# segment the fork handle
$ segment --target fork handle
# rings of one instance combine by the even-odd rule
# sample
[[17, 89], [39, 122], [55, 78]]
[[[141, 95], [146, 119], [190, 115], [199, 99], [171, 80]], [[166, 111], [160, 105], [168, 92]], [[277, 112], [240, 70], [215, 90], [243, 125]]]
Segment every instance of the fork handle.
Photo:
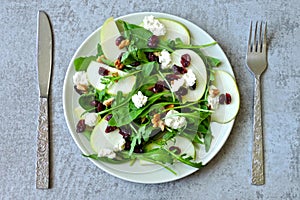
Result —
[[260, 79], [260, 75], [256, 75], [255, 78], [255, 83], [254, 104], [254, 110], [253, 117], [254, 121], [253, 126], [254, 135], [253, 139], [252, 158], [252, 184], [257, 185], [262, 185], [265, 183], [264, 166], [264, 158], [263, 137], [262, 125], [261, 104], [261, 90]]

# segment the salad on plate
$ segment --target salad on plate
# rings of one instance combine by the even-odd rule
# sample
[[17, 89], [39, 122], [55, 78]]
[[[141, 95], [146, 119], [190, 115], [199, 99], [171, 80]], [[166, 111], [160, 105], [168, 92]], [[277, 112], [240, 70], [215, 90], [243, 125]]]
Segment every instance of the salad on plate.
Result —
[[204, 167], [199, 159], [199, 147], [203, 146], [208, 152], [214, 137], [210, 126], [212, 122], [227, 123], [234, 119], [239, 109], [239, 94], [234, 78], [226, 72], [218, 69], [221, 62], [218, 58], [207, 55], [201, 50], [218, 44], [214, 42], [206, 44], [193, 44], [188, 29], [180, 22], [165, 18], [156, 18], [150, 15], [145, 17], [139, 24], [134, 24], [121, 20], [107, 19], [101, 29], [99, 42], [97, 46], [97, 55], [79, 57], [74, 60], [75, 73], [72, 80], [78, 99], [78, 107], [74, 108], [74, 116], [76, 120], [76, 133], [85, 135], [95, 153], [84, 156], [100, 161], [114, 164], [138, 162], [142, 165], [160, 165], [176, 174], [171, 166], [178, 162], [197, 168]]

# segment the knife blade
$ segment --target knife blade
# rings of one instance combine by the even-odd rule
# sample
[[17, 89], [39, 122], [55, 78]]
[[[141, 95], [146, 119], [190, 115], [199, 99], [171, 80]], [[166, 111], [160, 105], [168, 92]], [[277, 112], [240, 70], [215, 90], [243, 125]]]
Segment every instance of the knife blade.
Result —
[[48, 102], [50, 81], [51, 79], [52, 57], [53, 48], [51, 24], [47, 15], [44, 11], [38, 11], [37, 36], [37, 59], [38, 77], [40, 98], [39, 99], [39, 111], [38, 122], [37, 145], [37, 152], [36, 175], [36, 189], [45, 189], [49, 188], [49, 129], [48, 106], [49, 106]]

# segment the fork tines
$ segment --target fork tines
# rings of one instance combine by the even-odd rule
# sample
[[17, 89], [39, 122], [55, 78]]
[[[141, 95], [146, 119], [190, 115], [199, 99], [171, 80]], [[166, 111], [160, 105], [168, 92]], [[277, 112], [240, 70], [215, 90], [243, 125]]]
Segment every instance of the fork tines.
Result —
[[264, 23], [264, 32], [263, 29], [263, 22], [260, 22], [259, 28], [259, 32], [257, 32], [259, 22], [257, 21], [256, 20], [254, 34], [254, 38], [252, 41], [252, 29], [253, 25], [252, 24], [252, 20], [250, 26], [250, 31], [248, 43], [248, 51], [251, 52], [259, 52], [266, 51], [266, 45], [267, 47], [266, 40], [267, 26], [267, 22]]

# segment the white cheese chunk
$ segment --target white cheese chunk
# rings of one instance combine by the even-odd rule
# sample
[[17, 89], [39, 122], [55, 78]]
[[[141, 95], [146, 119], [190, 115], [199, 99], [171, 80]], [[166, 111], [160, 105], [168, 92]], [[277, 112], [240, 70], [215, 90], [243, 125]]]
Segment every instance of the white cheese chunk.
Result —
[[96, 113], [89, 113], [85, 114], [85, 124], [91, 127], [95, 126], [97, 122], [98, 116]]
[[168, 51], [164, 49], [164, 50], [161, 51], [159, 57], [159, 61], [161, 64], [161, 68], [163, 69], [167, 69], [171, 67], [170, 62], [171, 64], [171, 55]]
[[146, 104], [148, 97], [143, 95], [141, 91], [138, 91], [138, 93], [132, 96], [132, 102], [134, 103], [135, 107], [140, 108], [144, 106]]
[[165, 121], [165, 125], [173, 129], [177, 129], [182, 128], [187, 124], [186, 118], [181, 116], [177, 116], [175, 115], [179, 113], [179, 112], [175, 110], [171, 110], [166, 114]]
[[196, 77], [192, 70], [193, 69], [189, 69], [188, 68], [187, 73], [184, 74], [183, 77], [188, 87], [189, 86], [193, 86], [196, 82]]
[[185, 83], [185, 79], [181, 78], [173, 81], [172, 82], [171, 84], [172, 90], [174, 92], [178, 91], [180, 87], [182, 87]]
[[112, 150], [107, 148], [101, 148], [98, 153], [98, 157], [106, 157], [112, 159], [116, 157], [116, 153]]
[[73, 81], [74, 85], [81, 85], [88, 86], [89, 84], [87, 78], [87, 73], [83, 71], [78, 71], [80, 72], [76, 72], [73, 76]]
[[115, 152], [124, 150], [126, 141], [124, 140], [126, 139], [121, 138], [123, 139], [119, 140], [120, 141], [116, 144], [115, 145], [113, 148], [113, 149]]
[[219, 106], [219, 95], [214, 92], [215, 90], [219, 90], [213, 85], [210, 85], [209, 90], [208, 101], [208, 107], [209, 105], [211, 109], [217, 109]]
[[160, 24], [159, 20], [155, 19], [154, 16], [150, 15], [151, 16], [145, 16], [143, 20], [143, 27], [148, 30], [152, 32], [154, 35], [159, 36], [164, 35], [166, 34], [166, 30], [165, 26], [161, 23]]

